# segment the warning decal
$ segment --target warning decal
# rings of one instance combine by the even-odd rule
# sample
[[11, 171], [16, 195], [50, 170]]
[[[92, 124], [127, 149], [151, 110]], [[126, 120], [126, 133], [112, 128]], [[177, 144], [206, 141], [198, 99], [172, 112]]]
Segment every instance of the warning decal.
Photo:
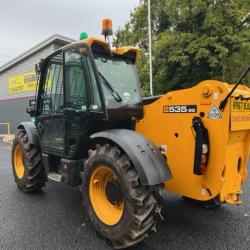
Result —
[[221, 119], [222, 117], [222, 116], [219, 110], [215, 104], [214, 103], [208, 114], [207, 118], [210, 119]]

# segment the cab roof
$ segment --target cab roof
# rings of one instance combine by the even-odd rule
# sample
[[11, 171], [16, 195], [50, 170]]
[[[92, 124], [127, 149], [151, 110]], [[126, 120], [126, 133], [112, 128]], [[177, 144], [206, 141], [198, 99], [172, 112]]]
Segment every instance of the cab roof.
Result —
[[119, 55], [127, 55], [128, 57], [133, 58], [135, 63], [138, 63], [139, 59], [139, 48], [137, 47], [131, 46], [117, 47], [119, 48], [113, 47], [115, 48], [110, 48], [108, 43], [104, 40], [100, 38], [89, 37], [89, 38], [83, 40], [79, 40], [63, 47], [63, 49], [65, 49], [74, 45], [86, 44], [90, 47], [93, 52], [105, 53], [111, 53]]

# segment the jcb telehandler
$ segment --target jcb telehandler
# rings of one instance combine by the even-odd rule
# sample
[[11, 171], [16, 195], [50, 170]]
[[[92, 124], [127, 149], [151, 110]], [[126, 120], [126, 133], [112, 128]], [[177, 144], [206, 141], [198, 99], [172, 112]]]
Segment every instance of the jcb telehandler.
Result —
[[[13, 172], [16, 183], [25, 192], [34, 192], [44, 187], [48, 178], [72, 186], [82, 186], [83, 206], [94, 228], [112, 242], [115, 248], [125, 248], [136, 244], [146, 238], [149, 232], [155, 230], [155, 215], [161, 212], [157, 197], [162, 189], [182, 195], [186, 199], [204, 206], [218, 206], [223, 203], [240, 204], [241, 186], [247, 175], [246, 169], [249, 149], [250, 130], [250, 89], [239, 84], [247, 70], [236, 85], [210, 80], [202, 82], [191, 88], [169, 92], [162, 96], [141, 99], [140, 85], [136, 69], [136, 63], [138, 59], [138, 49], [134, 47], [124, 47], [111, 49], [108, 43], [101, 39], [88, 38], [82, 33], [82, 40], [63, 47], [40, 62], [36, 69], [39, 76], [36, 99], [31, 101], [27, 112], [34, 118], [34, 122], [24, 122], [19, 125], [13, 144], [12, 155]], [[104, 36], [110, 35], [111, 31], [110, 22], [104, 21]]]

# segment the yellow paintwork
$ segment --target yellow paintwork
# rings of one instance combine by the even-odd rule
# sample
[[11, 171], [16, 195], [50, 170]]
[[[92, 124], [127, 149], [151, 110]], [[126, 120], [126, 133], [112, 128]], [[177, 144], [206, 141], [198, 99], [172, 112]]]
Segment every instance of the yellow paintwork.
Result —
[[136, 53], [136, 62], [140, 61], [139, 60], [139, 49], [138, 47], [128, 46], [116, 48], [110, 48], [109, 45], [104, 39], [100, 38], [89, 37], [89, 38], [82, 40], [77, 41], [63, 47], [63, 49], [65, 49], [72, 46], [73, 45], [88, 44], [91, 49], [91, 47], [93, 44], [97, 44], [103, 47], [104, 51], [108, 51], [119, 55], [122, 55], [130, 51], [132, 51]]
[[65, 49], [72, 46], [77, 45], [84, 44], [88, 44], [90, 48], [94, 43], [101, 45], [102, 47], [103, 45], [104, 50], [107, 49], [109, 49], [109, 46], [107, 42], [101, 38], [99, 38], [89, 37], [89, 38], [81, 40], [78, 40], [63, 47], [63, 49]]
[[97, 216], [103, 223], [111, 226], [117, 224], [120, 220], [122, 216], [124, 209], [124, 200], [119, 204], [115, 205], [110, 202], [109, 201], [106, 196], [105, 190], [107, 185], [109, 181], [113, 179], [117, 179], [116, 175], [109, 167], [105, 166], [98, 166], [92, 174], [89, 185], [89, 194], [91, 203], [94, 210]]
[[24, 170], [25, 170], [23, 162], [23, 152], [21, 147], [18, 143], [15, 148], [14, 155], [14, 167], [17, 178], [22, 179], [24, 175]]
[[139, 61], [139, 48], [137, 47], [129, 46], [125, 46], [127, 47], [112, 48], [112, 52], [117, 54], [122, 55], [130, 51], [132, 51], [136, 53], [136, 63], [140, 62]]
[[[244, 112], [241, 107], [249, 107], [250, 101], [246, 100], [238, 101], [244, 103], [237, 109], [239, 105], [235, 103], [237, 96], [250, 97], [250, 89], [244, 86], [240, 86], [235, 91], [232, 98], [228, 100], [225, 110], [221, 112], [222, 118], [216, 119], [209, 119], [208, 114], [214, 103], [218, 108], [220, 103], [230, 90], [232, 85], [217, 81], [211, 80], [202, 82], [194, 87], [182, 90], [168, 92], [159, 99], [152, 103], [144, 106], [144, 118], [136, 124], [136, 130], [141, 133], [154, 142], [157, 146], [167, 145], [167, 157], [169, 165], [173, 175], [173, 179], [165, 183], [165, 189], [187, 197], [203, 201], [219, 196], [220, 199], [229, 203], [238, 204], [237, 195], [241, 193], [241, 185], [247, 175], [246, 169], [249, 150], [250, 134], [250, 110], [244, 109]], [[194, 175], [193, 172], [195, 141], [193, 131], [191, 127], [193, 117], [202, 115], [202, 111], [205, 115], [202, 119], [203, 124], [208, 130], [210, 145], [209, 159], [206, 174], [203, 176]], [[197, 105], [197, 113], [164, 113], [163, 110], [169, 105]], [[241, 156], [241, 166], [238, 174], [238, 160]]]
[[94, 43], [97, 44], [101, 45], [104, 49], [105, 50], [110, 50], [109, 45], [106, 41], [105, 43], [105, 40], [101, 38], [96, 38], [90, 37], [81, 41], [78, 42], [82, 42], [87, 44], [91, 47]]

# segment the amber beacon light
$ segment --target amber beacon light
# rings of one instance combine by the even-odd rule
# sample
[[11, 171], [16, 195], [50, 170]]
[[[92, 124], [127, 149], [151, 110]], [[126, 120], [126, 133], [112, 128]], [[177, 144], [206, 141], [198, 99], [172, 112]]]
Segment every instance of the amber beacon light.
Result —
[[103, 19], [102, 22], [102, 33], [105, 37], [105, 41], [106, 39], [106, 37], [113, 35], [112, 22], [112, 20], [110, 19]]

